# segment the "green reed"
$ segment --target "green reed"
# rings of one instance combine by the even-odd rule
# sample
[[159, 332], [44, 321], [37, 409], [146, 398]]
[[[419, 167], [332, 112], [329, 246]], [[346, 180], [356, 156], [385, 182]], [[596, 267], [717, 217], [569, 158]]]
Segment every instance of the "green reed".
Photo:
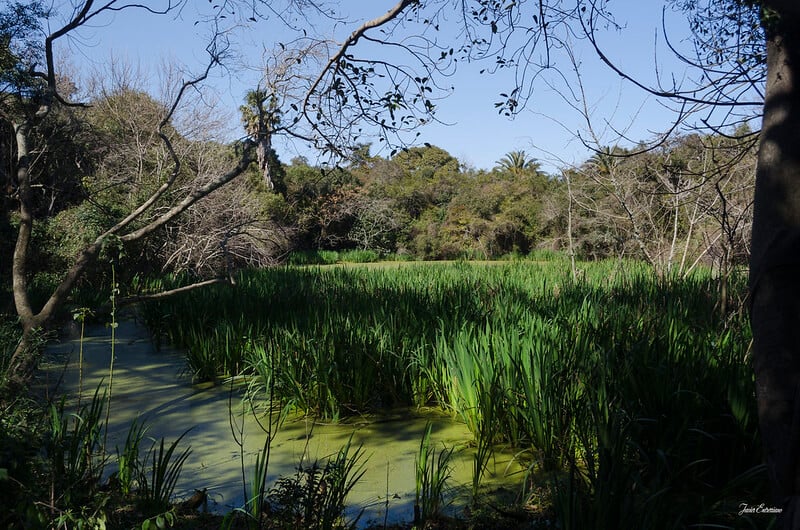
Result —
[[165, 441], [163, 437], [158, 440], [154, 439], [142, 462], [138, 480], [141, 500], [141, 507], [147, 516], [160, 514], [168, 510], [171, 505], [171, 498], [184, 464], [191, 453], [191, 448], [187, 447], [181, 451], [176, 452], [178, 446], [188, 431], [186, 431], [169, 445], [165, 445]]
[[450, 464], [453, 454], [453, 448], [442, 447], [438, 451], [431, 443], [432, 424], [428, 423], [415, 458], [415, 493], [414, 516], [413, 525], [425, 528], [427, 522], [441, 516], [451, 475], [451, 468]]
[[148, 428], [146, 424], [141, 418], [137, 417], [131, 423], [128, 430], [123, 448], [116, 447], [117, 460], [118, 468], [116, 478], [118, 482], [120, 490], [123, 495], [128, 495], [134, 492], [138, 485], [138, 481], [142, 472], [142, 461], [140, 453], [140, 447]]
[[[562, 521], [579, 520], [570, 510], [584, 509], [614, 526], [622, 516], [598, 512], [608, 499], [619, 499], [627, 518], [644, 528], [656, 516], [696, 523], [721, 519], [730, 480], [742, 476], [736, 488], [753, 488], [759, 456], [751, 371], [746, 359], [750, 329], [744, 309], [734, 303], [724, 316], [717, 305], [717, 280], [703, 270], [687, 278], [659, 278], [641, 264], [616, 261], [580, 265], [576, 280], [566, 260], [541, 263], [511, 262], [496, 265], [450, 264], [410, 264], [375, 267], [287, 267], [241, 273], [235, 288], [217, 287], [144, 306], [141, 311], [172, 315], [161, 333], [191, 355], [192, 370], [206, 378], [243, 372], [252, 374], [250, 392], [264, 395], [274, 377], [276, 398], [305, 412], [330, 418], [394, 406], [436, 404], [464, 420], [482, 453], [496, 444], [515, 447], [532, 469], [554, 474], [563, 501]], [[737, 277], [731, 291], [744, 299], [744, 279]], [[670, 514], [669, 503], [681, 501], [681, 507]]]
[[101, 458], [102, 436], [104, 429], [102, 413], [107, 397], [98, 385], [91, 400], [79, 406], [77, 410], [71, 413], [67, 411], [66, 400], [63, 396], [58, 402], [50, 405], [50, 429], [44, 444], [44, 451], [48, 464], [51, 501], [52, 508], [59, 506], [73, 507], [90, 498], [96, 490], [106, 462]]

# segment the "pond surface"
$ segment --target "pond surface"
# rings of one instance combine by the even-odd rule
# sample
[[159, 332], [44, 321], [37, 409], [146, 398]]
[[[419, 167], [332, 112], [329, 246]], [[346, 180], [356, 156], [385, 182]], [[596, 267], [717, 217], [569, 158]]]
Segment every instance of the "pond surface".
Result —
[[[187, 431], [177, 450], [191, 446], [192, 453], [186, 462], [175, 491], [176, 499], [187, 498], [197, 489], [208, 488], [210, 510], [227, 512], [244, 504], [242, 461], [248, 478], [266, 436], [253, 414], [245, 413], [238, 393], [223, 385], [212, 387], [193, 386], [185, 371], [185, 361], [181, 353], [165, 348], [156, 353], [145, 330], [133, 321], [124, 321], [115, 329], [113, 386], [107, 448], [113, 456], [115, 446], [123, 447], [131, 420], [143, 417], [149, 426], [148, 437], [165, 437], [167, 445]], [[428, 421], [433, 424], [432, 437], [436, 448], [456, 447], [451, 485], [456, 486], [453, 507], [463, 505], [467, 499], [472, 477], [473, 453], [466, 445], [472, 438], [464, 424], [435, 411], [395, 410], [380, 416], [363, 416], [338, 424], [326, 424], [308, 419], [288, 421], [282, 425], [273, 442], [269, 470], [270, 482], [280, 476], [292, 476], [300, 463], [307, 464], [317, 459], [323, 464], [353, 437], [353, 447], [363, 443], [367, 471], [348, 497], [351, 514], [365, 508], [361, 522], [408, 521], [413, 520], [415, 456]], [[49, 383], [62, 379], [60, 390], [74, 399], [82, 387], [83, 399], [89, 399], [100, 382], [108, 383], [112, 349], [111, 328], [103, 326], [87, 326], [83, 341], [83, 362], [80, 370], [81, 339], [66, 340], [48, 347], [52, 363], [46, 373]], [[491, 463], [481, 484], [490, 488], [501, 486], [512, 487], [522, 481], [523, 471], [510, 456], [497, 454]], [[243, 450], [235, 441], [234, 432], [244, 433]]]

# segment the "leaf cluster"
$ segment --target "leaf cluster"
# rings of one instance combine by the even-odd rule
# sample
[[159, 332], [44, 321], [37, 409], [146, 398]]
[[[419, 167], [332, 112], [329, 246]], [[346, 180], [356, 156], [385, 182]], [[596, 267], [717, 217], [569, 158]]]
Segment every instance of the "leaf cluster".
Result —
[[28, 2], [6, 2], [6, 6], [0, 11], [0, 92], [7, 94], [11, 93], [26, 99], [39, 95], [44, 87], [42, 80], [35, 71], [44, 58], [44, 50], [42, 44], [42, 20], [49, 16], [49, 10], [44, 1], [35, 0]]

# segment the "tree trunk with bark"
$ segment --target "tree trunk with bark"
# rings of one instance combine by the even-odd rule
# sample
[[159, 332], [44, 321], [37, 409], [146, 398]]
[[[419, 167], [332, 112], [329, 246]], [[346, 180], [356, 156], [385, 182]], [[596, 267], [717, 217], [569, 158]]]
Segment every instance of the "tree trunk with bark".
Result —
[[96, 243], [85, 248], [59, 285], [42, 308], [37, 311], [32, 306], [28, 291], [28, 262], [32, 238], [34, 218], [32, 199], [32, 187], [30, 169], [30, 138], [35, 126], [34, 119], [22, 119], [13, 125], [17, 150], [16, 173], [18, 189], [18, 206], [19, 226], [12, 259], [12, 290], [15, 306], [22, 330], [21, 339], [11, 357], [7, 371], [8, 383], [13, 387], [24, 387], [29, 381], [37, 365], [38, 355], [35, 333], [50, 321], [88, 264], [95, 259], [101, 246]]
[[756, 179], [750, 277], [753, 354], [759, 419], [770, 482], [778, 507], [783, 508], [780, 528], [800, 528], [800, 150], [797, 145], [800, 134], [800, 77], [800, 11], [789, 2], [764, 2], [778, 11], [780, 19], [773, 23], [767, 22], [767, 54], [768, 70], [763, 121]]
[[13, 387], [20, 387], [32, 376], [36, 355], [32, 346], [35, 330], [41, 323], [33, 311], [27, 291], [27, 261], [33, 226], [33, 216], [31, 203], [30, 160], [29, 139], [33, 126], [29, 119], [13, 124], [17, 149], [17, 168], [16, 175], [18, 187], [19, 207], [19, 227], [12, 260], [12, 290], [15, 305], [22, 329], [22, 337], [11, 358], [7, 372], [9, 379], [8, 383]]

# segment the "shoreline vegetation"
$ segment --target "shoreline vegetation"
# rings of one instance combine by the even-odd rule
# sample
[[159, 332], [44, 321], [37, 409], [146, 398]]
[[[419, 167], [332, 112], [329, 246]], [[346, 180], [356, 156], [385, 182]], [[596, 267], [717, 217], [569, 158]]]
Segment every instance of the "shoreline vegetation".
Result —
[[[767, 502], [749, 357], [750, 327], [744, 306], [745, 276], [734, 274], [723, 280], [702, 269], [683, 278], [658, 276], [642, 263], [615, 260], [579, 264], [575, 276], [566, 258], [494, 262], [410, 263], [327, 267], [294, 265], [241, 272], [232, 286], [214, 286], [137, 306], [136, 315], [149, 328], [154, 344], [167, 344], [186, 352], [187, 368], [196, 384], [246, 375], [245, 396], [274, 405], [263, 410], [269, 440], [285, 412], [333, 421], [395, 407], [436, 407], [465, 423], [470, 433], [474, 457], [472, 507], [457, 521], [441, 516], [437, 503], [447, 480], [447, 450], [420, 445], [418, 478], [420, 482], [419, 518], [404, 527], [453, 528], [663, 528], [709, 525], [725, 528], [763, 527], [771, 520], [768, 514], [740, 514], [739, 504]], [[317, 528], [342, 528], [348, 525], [333, 509], [346, 504], [346, 495], [327, 505], [321, 496], [325, 463], [276, 484], [261, 483], [252, 503], [227, 516], [191, 514], [164, 500], [164, 491], [150, 491], [162, 510], [125, 527], [146, 528], [148, 521], [178, 528], [238, 528], [305, 528], [323, 511], [330, 517]], [[511, 450], [528, 472], [523, 488], [509, 496], [512, 504], [495, 505], [481, 483], [487, 460], [498, 450]], [[31, 505], [32, 512], [69, 514], [88, 523], [113, 516], [111, 496], [102, 497], [92, 469], [74, 479], [97, 492], [66, 507], [67, 497], [51, 494], [49, 502]], [[168, 469], [189, 449], [163, 441], [151, 449], [149, 465]], [[180, 277], [137, 281], [136, 288], [142, 292], [180, 286]], [[359, 474], [352, 446], [329, 472], [345, 467], [352, 479]], [[264, 478], [268, 470], [269, 443], [256, 467]], [[39, 465], [42, 474], [54, 473], [48, 451]], [[263, 501], [283, 515], [276, 519], [263, 514]], [[24, 520], [21, 505], [10, 506], [16, 520]], [[95, 445], [82, 443], [76, 451], [94, 451]], [[29, 484], [28, 496], [46, 493]], [[14, 441], [14, 431], [5, 433], [5, 446]], [[305, 501], [302, 513], [289, 497]], [[132, 480], [129, 495], [143, 487]], [[51, 480], [51, 493], [64, 486]], [[729, 298], [721, 305], [720, 291]]]

